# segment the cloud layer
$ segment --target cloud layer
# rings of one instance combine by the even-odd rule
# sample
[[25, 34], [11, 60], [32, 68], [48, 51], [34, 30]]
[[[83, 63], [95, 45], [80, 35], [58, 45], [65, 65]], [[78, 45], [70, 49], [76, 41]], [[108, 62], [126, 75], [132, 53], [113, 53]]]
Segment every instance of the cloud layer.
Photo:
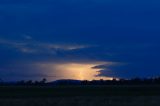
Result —
[[[47, 73], [47, 69], [42, 69], [35, 66], [35, 64], [42, 63], [47, 63], [58, 64], [66, 63], [84, 64], [82, 63], [91, 64], [99, 62], [103, 64], [98, 64], [90, 68], [98, 69], [99, 73], [96, 77], [118, 77], [122, 78], [143, 77], [159, 76], [160, 72], [159, 64], [160, 56], [160, 45], [159, 41], [160, 37], [160, 28], [159, 1], [146, 1], [142, 0], [138, 1], [118, 0], [69, 0], [9, 0], [1, 0], [0, 3], [0, 69], [0, 78], [10, 80], [22, 79], [25, 77], [31, 78], [49, 76]], [[54, 75], [58, 70], [53, 70], [53, 77]], [[110, 64], [104, 64], [106, 63], [112, 63]]]

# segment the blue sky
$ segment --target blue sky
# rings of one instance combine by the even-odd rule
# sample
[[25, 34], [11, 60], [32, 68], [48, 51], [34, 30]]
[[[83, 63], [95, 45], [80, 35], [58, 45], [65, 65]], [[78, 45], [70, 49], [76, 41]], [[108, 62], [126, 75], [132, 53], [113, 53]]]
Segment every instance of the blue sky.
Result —
[[[88, 66], [84, 66], [84, 64], [89, 65], [91, 69], [98, 69], [98, 73], [93, 75], [96, 77], [115, 77], [122, 78], [145, 77], [159, 76], [160, 72], [159, 62], [160, 58], [160, 41], [159, 43], [160, 35], [160, 6], [159, 8], [160, 2], [157, 0], [150, 1], [150, 0], [87, 0], [6, 0], [1, 0], [0, 3], [0, 78], [6, 80], [36, 79], [39, 79], [45, 77], [52, 77], [50, 80], [65, 78], [73, 78], [66, 75], [68, 73], [59, 74], [63, 70], [60, 68], [56, 68], [60, 65], [63, 66], [69, 63], [68, 67], [73, 66], [70, 64], [78, 64], [77, 70], [81, 65], [88, 69]], [[65, 71], [64, 67], [63, 71]]]

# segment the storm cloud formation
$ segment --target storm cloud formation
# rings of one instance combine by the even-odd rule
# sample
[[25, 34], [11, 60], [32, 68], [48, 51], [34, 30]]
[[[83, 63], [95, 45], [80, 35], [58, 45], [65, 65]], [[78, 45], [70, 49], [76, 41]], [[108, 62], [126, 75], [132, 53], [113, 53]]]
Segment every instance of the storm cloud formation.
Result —
[[[142, 77], [151, 77], [160, 75], [160, 69], [159, 65], [160, 55], [160, 41], [159, 43], [160, 35], [160, 6], [159, 8], [160, 2], [157, 0], [152, 1], [148, 0], [83, 0], [1, 0], [0, 3], [0, 78], [7, 80], [19, 80], [27, 77], [31, 78], [40, 77], [48, 77], [47, 70], [36, 67], [39, 62], [44, 64], [51, 63], [94, 63], [101, 62], [103, 64], [92, 67], [94, 69], [100, 69], [97, 76], [125, 78]], [[59, 76], [54, 76], [54, 68], [52, 76], [57, 77]]]

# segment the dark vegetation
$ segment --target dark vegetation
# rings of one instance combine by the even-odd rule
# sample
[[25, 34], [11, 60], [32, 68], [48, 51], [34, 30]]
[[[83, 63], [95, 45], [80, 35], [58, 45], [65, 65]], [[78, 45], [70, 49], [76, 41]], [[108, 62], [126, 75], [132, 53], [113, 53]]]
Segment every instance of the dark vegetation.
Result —
[[160, 78], [156, 78], [144, 79], [134, 78], [136, 79], [125, 80], [127, 79], [123, 79], [115, 80], [117, 79], [109, 80], [95, 80], [91, 81], [83, 80], [85, 81], [75, 80], [60, 80], [51, 82], [47, 82], [46, 78], [40, 81], [27, 81], [9, 82], [5, 82], [1, 81], [0, 86], [0, 96], [1, 98], [10, 97], [24, 98], [27, 97], [44, 97], [69, 96], [116, 96], [133, 96], [131, 95], [138, 96], [160, 96]]
[[102, 97], [98, 96], [88, 97], [83, 97], [78, 96], [74, 97], [64, 97], [46, 98], [30, 98], [26, 99], [20, 98], [14, 98], [0, 99], [0, 106], [159, 106], [160, 102], [160, 97], [156, 96], [149, 96], [151, 97], [145, 96], [112, 96], [108, 96]]
[[1, 81], [0, 86], [0, 106], [76, 106], [74, 105], [83, 106], [136, 106], [151, 106], [160, 104], [160, 78], [156, 78], [144, 79], [135, 78], [135, 79], [128, 80], [124, 79], [118, 79], [120, 80], [113, 79], [112, 81], [100, 80], [87, 81], [73, 80], [60, 80], [52, 82], [48, 82], [44, 79], [40, 81], [27, 81], [9, 82], [5, 82]]
[[156, 77], [158, 78], [146, 78], [142, 79], [138, 78], [130, 79], [120, 79], [106, 80], [100, 79], [102, 80], [94, 80], [90, 81], [86, 80], [73, 80], [67, 79], [63, 80], [59, 80], [51, 82], [47, 82], [47, 78], [46, 80], [45, 78], [40, 81], [33, 81], [31, 80], [27, 81], [21, 80], [23, 81], [11, 82], [5, 82], [2, 80], [0, 80], [0, 86], [11, 85], [20, 86], [47, 86], [62, 85], [76, 85], [74, 86], [79, 85], [81, 86], [86, 85], [160, 85], [160, 77]]

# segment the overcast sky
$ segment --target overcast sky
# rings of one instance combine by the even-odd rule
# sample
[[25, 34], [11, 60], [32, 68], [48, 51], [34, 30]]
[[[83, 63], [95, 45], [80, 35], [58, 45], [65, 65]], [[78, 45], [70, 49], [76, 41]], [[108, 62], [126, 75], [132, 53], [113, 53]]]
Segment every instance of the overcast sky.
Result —
[[[91, 69], [100, 71], [93, 77], [110, 77], [123, 78], [146, 77], [151, 77], [160, 75], [160, 22], [160, 2], [157, 0], [1, 0], [0, 3], [0, 78], [6, 80], [11, 80], [32, 79], [36, 80], [45, 77], [51, 80], [66, 78], [68, 79], [73, 77], [69, 77], [65, 70], [69, 70], [67, 67], [73, 66], [70, 64], [76, 64], [77, 70], [82, 66], [86, 67], [87, 70], [89, 65]], [[65, 65], [64, 69], [56, 67]], [[61, 73], [63, 69], [63, 74]]]

